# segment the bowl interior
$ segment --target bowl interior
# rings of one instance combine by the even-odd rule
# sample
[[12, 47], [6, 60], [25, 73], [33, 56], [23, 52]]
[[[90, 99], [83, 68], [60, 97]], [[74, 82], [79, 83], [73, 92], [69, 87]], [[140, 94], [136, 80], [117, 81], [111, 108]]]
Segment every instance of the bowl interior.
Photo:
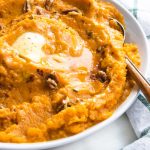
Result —
[[[94, 132], [95, 132], [100, 129], [109, 124], [115, 120], [119, 117], [132, 105], [136, 98], [138, 91], [137, 87], [134, 87], [134, 88], [131, 93], [126, 100], [115, 112], [110, 118], [96, 125], [77, 135], [74, 135], [74, 136], [62, 139], [53, 141], [40, 143], [26, 144], [10, 144], [0, 143], [0, 149], [20, 149], [18, 150], [25, 149], [43, 149], [55, 147], [63, 145], [69, 143], [73, 142], [89, 135]], [[146, 41], [146, 37], [142, 30], [140, 26], [136, 21], [129, 13], [126, 9], [122, 8], [124, 7], [112, 0], [106, 0], [109, 2], [113, 3], [120, 11], [123, 15], [124, 15], [127, 29], [126, 34], [126, 42], [129, 42], [136, 43], [138, 46], [142, 62], [141, 68], [140, 69], [144, 75], [146, 75], [148, 71], [148, 58], [150, 55], [148, 51], [147, 43]]]

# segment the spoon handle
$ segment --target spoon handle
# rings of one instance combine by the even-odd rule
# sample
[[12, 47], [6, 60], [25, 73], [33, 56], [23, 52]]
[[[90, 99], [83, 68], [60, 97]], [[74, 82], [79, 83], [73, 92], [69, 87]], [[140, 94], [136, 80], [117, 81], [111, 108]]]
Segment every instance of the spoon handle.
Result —
[[150, 103], [150, 84], [148, 82], [137, 68], [130, 59], [126, 56], [126, 62], [128, 70], [135, 81], [145, 96]]

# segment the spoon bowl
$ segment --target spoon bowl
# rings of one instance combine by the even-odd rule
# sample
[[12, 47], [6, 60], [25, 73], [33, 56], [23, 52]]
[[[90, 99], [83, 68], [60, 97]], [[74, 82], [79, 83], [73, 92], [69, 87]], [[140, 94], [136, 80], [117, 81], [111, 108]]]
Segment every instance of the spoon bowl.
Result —
[[[125, 57], [128, 70], [130, 73], [132, 77], [135, 81], [138, 86], [145, 96], [150, 103], [150, 85], [148, 81], [146, 79], [134, 64], [127, 55], [126, 57]], [[126, 38], [125, 33], [125, 31], [124, 26], [117, 20], [112, 18], [109, 20], [113, 20], [118, 25], [122, 32], [123, 36], [123, 44], [125, 41], [125, 36]]]

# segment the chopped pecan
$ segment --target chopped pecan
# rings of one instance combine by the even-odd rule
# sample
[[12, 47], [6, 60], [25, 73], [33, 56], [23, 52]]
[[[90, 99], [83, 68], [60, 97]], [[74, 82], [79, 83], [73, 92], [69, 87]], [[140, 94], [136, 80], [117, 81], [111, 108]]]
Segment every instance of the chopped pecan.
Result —
[[48, 78], [47, 81], [48, 85], [51, 90], [53, 90], [57, 88], [57, 83], [55, 82], [56, 81], [50, 78]]
[[54, 1], [55, 0], [46, 0], [45, 3], [45, 9], [49, 11], [50, 11], [51, 8]]
[[41, 76], [45, 75], [44, 74], [43, 70], [39, 69], [37, 69], [37, 73]]
[[87, 31], [86, 29], [86, 34], [88, 38], [89, 39], [93, 38], [93, 32], [91, 31]]
[[64, 108], [64, 104], [60, 103], [62, 104], [57, 105], [57, 107], [55, 109], [57, 113], [63, 110]]
[[105, 52], [104, 51], [107, 46], [108, 45], [102, 45], [104, 46], [99, 46], [96, 50], [96, 52], [101, 54]]
[[30, 0], [26, 0], [23, 6], [23, 13], [27, 13], [28, 12], [32, 9], [31, 8]]
[[46, 76], [46, 82], [48, 87], [52, 90], [54, 90], [58, 88], [58, 82], [56, 76], [53, 74], [48, 74], [50, 75]]
[[35, 10], [35, 14], [40, 15], [44, 14], [43, 13], [43, 9], [41, 7], [37, 6]]
[[73, 89], [72, 88], [73, 92], [78, 93], [78, 90], [77, 89]]
[[36, 6], [35, 9], [34, 13], [37, 15], [41, 15], [49, 17], [49, 16], [48, 12], [44, 9], [38, 6]]
[[106, 73], [103, 71], [98, 71], [96, 75], [96, 77], [100, 82], [105, 83], [103, 82], [107, 81], [108, 78], [107, 77]]
[[79, 10], [77, 9], [66, 9], [68, 10], [63, 10], [62, 13], [63, 14], [67, 15], [68, 13], [73, 12], [79, 13]]
[[26, 81], [26, 83], [33, 82], [35, 78], [36, 77], [32, 74], [30, 75], [29, 76]]

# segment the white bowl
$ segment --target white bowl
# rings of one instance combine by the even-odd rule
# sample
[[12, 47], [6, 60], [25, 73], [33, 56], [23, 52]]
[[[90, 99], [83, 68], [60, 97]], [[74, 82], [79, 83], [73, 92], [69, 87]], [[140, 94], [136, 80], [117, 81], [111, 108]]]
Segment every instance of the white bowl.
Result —
[[[110, 118], [84, 131], [83, 132], [73, 136], [57, 140], [53, 141], [39, 143], [27, 144], [18, 144], [4, 143], [0, 143], [0, 149], [19, 150], [31, 149], [29, 150], [37, 149], [46, 149], [61, 146], [69, 143], [74, 142], [90, 135], [98, 130], [99, 130], [111, 123], [121, 116], [135, 101], [138, 91], [137, 87], [134, 87], [134, 88], [131, 93], [126, 100], [114, 113]], [[140, 55], [142, 60], [142, 64], [140, 69], [143, 74], [146, 75], [148, 72], [148, 66], [149, 62], [148, 61], [150, 58], [150, 53], [148, 50], [147, 40], [145, 35], [141, 27], [134, 17], [121, 5], [116, 2], [112, 0], [106, 0], [109, 2], [113, 3], [120, 11], [123, 15], [124, 15], [127, 27], [127, 37], [126, 35], [127, 42], [133, 42], [137, 44], [139, 49]]]

